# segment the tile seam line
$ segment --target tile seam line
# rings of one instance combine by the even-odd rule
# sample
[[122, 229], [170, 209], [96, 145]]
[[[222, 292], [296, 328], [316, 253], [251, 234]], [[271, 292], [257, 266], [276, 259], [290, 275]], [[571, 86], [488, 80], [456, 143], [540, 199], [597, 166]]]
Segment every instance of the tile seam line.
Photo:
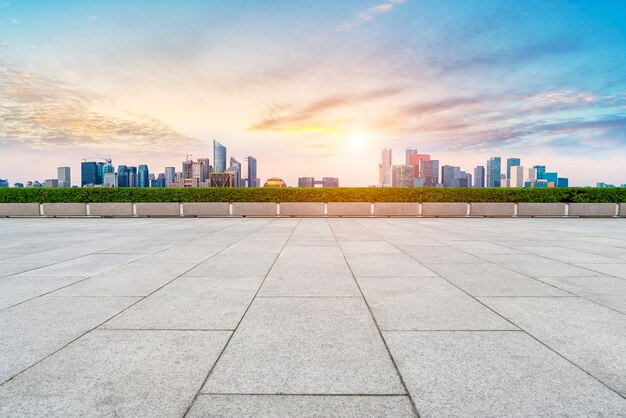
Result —
[[391, 393], [387, 394], [373, 393], [261, 393], [236, 393], [226, 392], [222, 393], [218, 392], [210, 392], [208, 393], [202, 393], [198, 396], [275, 396], [300, 397], [351, 397], [399, 397], [408, 398], [409, 394]]
[[[523, 328], [519, 326], [484, 303], [463, 290], [447, 279], [439, 275], [438, 276], [440, 277], [488, 309], [523, 332], [531, 338], [575, 367], [602, 385], [609, 390], [615, 393], [619, 396], [623, 397], [619, 391], [613, 388], [577, 364], [531, 334]], [[420, 262], [403, 251], [408, 256], [419, 263]], [[388, 242], [392, 245], [402, 251], [402, 250], [390, 242]], [[369, 228], [361, 224], [365, 228], [371, 231]], [[426, 268], [430, 269], [427, 265]]]
[[[262, 287], [283, 250], [293, 235], [293, 234], [301, 222], [300, 218], [297, 223], [292, 228], [288, 238], [283, 245], [280, 252], [276, 254], [273, 263], [267, 271], [263, 279], [259, 285], [256, 291], [236, 325], [234, 330], [231, 333], [215, 361], [208, 371], [192, 400], [186, 408], [183, 418], [186, 418], [189, 414], [198, 397], [201, 395], [202, 390], [221, 359], [240, 325], [241, 324], [260, 291]], [[264, 226], [273, 224], [277, 222], [279, 218], [268, 218], [272, 220], [254, 231], [256, 232]]]
[[[95, 326], [82, 333], [78, 336], [52, 352], [12, 376], [6, 380], [0, 383], [0, 387], [4, 385], [25, 372], [39, 364], [76, 341], [96, 329], [113, 319], [140, 302], [182, 276], [197, 266], [192, 267], [166, 283], [152, 292], [123, 309], [114, 315], [101, 322]], [[122, 265], [130, 264], [133, 261]], [[210, 257], [220, 254], [217, 253]], [[229, 228], [225, 227], [224, 229]], [[246, 238], [244, 237], [240, 239]]]
[[[473, 254], [459, 248], [446, 244], [446, 246], [456, 249], [464, 253], [480, 259], [486, 262], [524, 276], [530, 279], [538, 282], [562, 292], [568, 293], [573, 296], [527, 296], [530, 297], [577, 297], [586, 300], [591, 303], [598, 305], [618, 313], [626, 315], [622, 312], [616, 309], [590, 299], [584, 296], [574, 294], [553, 284], [544, 281], [537, 277], [532, 276], [509, 267], [505, 266], [484, 258], [479, 254]], [[586, 268], [577, 266], [573, 264], [549, 258], [542, 255], [536, 255], [540, 257], [551, 261], [558, 262], [575, 267], [582, 268], [594, 272], [606, 275], [618, 279], [625, 280], [615, 276], [604, 273]], [[497, 245], [510, 249], [523, 252], [520, 254], [535, 255], [526, 251], [521, 250], [502, 244], [497, 244]], [[429, 266], [429, 264], [454, 264], [452, 263], [423, 263], [416, 259], [411, 257], [425, 266], [430, 270], [433, 271]], [[393, 228], [397, 228], [396, 226], [389, 224], [386, 219], [381, 220]], [[403, 252], [404, 251], [390, 242], [389, 243]], [[473, 297], [492, 297], [490, 296], [480, 296], [476, 295]], [[495, 297], [512, 297], [510, 296], [492, 296]], [[560, 248], [569, 248], [556, 245], [554, 245]], [[471, 263], [460, 263], [463, 264], [473, 264]], [[482, 242], [490, 242], [488, 241], [479, 241]], [[525, 297], [523, 296], [514, 296], [517, 297]], [[363, 227], [370, 229], [364, 226]]]
[[[326, 221], [335, 240], [341, 252], [345, 262], [349, 269], [354, 282], [358, 289], [362, 299], [378, 332], [378, 334], [382, 341], [386, 351], [399, 379], [402, 386], [412, 406], [412, 411], [417, 418], [420, 418], [420, 414], [414, 399], [411, 395], [395, 360], [390, 350], [387, 342], [368, 302], [364, 295], [360, 285], [358, 282], [350, 264], [348, 261], [336, 235], [335, 231], [331, 222], [327, 219]], [[352, 218], [349, 222], [355, 222]]]

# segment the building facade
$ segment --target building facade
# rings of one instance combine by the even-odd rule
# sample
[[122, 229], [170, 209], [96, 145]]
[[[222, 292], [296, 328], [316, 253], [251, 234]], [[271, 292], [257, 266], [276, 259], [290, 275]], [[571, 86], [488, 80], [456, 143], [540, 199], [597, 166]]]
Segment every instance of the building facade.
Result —
[[66, 188], [70, 188], [71, 186], [71, 171], [70, 167], [58, 167], [57, 170], [57, 178], [59, 187]]
[[214, 139], [213, 142], [213, 152], [214, 172], [222, 173], [226, 171], [226, 148], [224, 146]]

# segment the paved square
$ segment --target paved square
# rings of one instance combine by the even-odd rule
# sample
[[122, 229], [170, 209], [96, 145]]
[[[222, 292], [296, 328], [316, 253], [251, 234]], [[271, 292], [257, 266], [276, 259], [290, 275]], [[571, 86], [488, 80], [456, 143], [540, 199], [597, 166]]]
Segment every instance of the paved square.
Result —
[[626, 416], [626, 219], [596, 219], [220, 218], [192, 219], [0, 219], [0, 416], [146, 416], [153, 417], [250, 416], [282, 417], [301, 416]]

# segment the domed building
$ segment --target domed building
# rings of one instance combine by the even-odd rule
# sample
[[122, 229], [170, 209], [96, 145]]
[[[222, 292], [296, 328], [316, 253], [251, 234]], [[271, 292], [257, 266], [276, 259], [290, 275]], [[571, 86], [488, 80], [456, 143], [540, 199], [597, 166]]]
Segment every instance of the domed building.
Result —
[[274, 177], [269, 179], [265, 182], [263, 187], [274, 188], [283, 188], [287, 187], [286, 183], [281, 179], [276, 177]]

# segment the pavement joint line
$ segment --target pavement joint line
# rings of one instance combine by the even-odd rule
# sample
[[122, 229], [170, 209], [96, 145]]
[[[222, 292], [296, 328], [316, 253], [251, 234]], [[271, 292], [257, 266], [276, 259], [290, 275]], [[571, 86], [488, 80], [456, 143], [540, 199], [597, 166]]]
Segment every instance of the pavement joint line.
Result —
[[[92, 331], [97, 329], [101, 326], [113, 319], [145, 299], [163, 288], [194, 268], [201, 263], [198, 263], [184, 272], [148, 294], [120, 311], [112, 316], [76, 337], [51, 353], [43, 357], [9, 378], [3, 382], [0, 383], [1, 386], [9, 382], [26, 371], [32, 368], [76, 341]], [[132, 261], [122, 265], [121, 266], [132, 263]], [[220, 253], [221, 251], [211, 256], [212, 257]], [[227, 246], [223, 249], [229, 248]], [[227, 229], [228, 227], [222, 228]], [[240, 239], [246, 238], [244, 237]]]
[[306, 396], [311, 397], [383, 397], [409, 397], [409, 395], [405, 393], [389, 394], [367, 393], [344, 393], [346, 394], [338, 393], [229, 393], [204, 392], [199, 395], [202, 396], [281, 396], [302, 397]]
[[408, 389], [403, 377], [391, 352], [381, 329], [368, 302], [354, 273], [338, 240], [334, 229], [332, 223], [327, 220], [327, 222], [335, 240], [336, 240], [345, 262], [349, 269], [355, 284], [358, 289], [362, 299], [366, 306], [366, 307], [382, 341], [386, 351], [400, 381], [401, 385], [410, 401], [414, 415], [419, 418], [420, 414], [418, 410], [415, 402]]
[[[197, 399], [201, 394], [202, 388], [203, 388], [222, 357], [229, 344], [236, 332], [258, 295], [269, 274], [276, 263], [276, 261], [291, 238], [294, 232], [301, 223], [301, 219], [299, 219], [297, 223], [292, 227], [289, 236], [283, 245], [280, 252], [276, 254], [274, 260], [257, 289], [255, 293], [236, 325], [234, 330], [231, 333], [219, 354], [213, 364], [209, 369], [205, 377], [201, 383], [198, 390], [186, 409], [185, 413], [183, 414], [183, 418], [187, 417]], [[273, 219], [262, 226], [274, 224], [279, 218], [269, 218]]]
[[[551, 283], [546, 282], [537, 277], [532, 276], [509, 267], [505, 266], [484, 258], [479, 254], [473, 254], [456, 247], [452, 247], [462, 252], [476, 257], [488, 263], [514, 272], [558, 290], [573, 295], [569, 297], [577, 297], [598, 305], [618, 313], [626, 315], [625, 313], [596, 301], [581, 295], [577, 295], [567, 290], [561, 288]], [[577, 265], [528, 252], [520, 249], [503, 244], [497, 243], [497, 245], [517, 251], [521, 251], [522, 254], [532, 255], [536, 255], [551, 261], [565, 264], [579, 268], [584, 268]], [[445, 263], [425, 263], [419, 262], [422, 264], [432, 271], [432, 269], [428, 266], [431, 264], [447, 264]], [[606, 274], [595, 270], [586, 269], [594, 272], [604, 274], [611, 277], [621, 279], [619, 277]], [[504, 296], [484, 296], [474, 295], [474, 297], [506, 297]], [[405, 251], [390, 242], [389, 243], [403, 252]], [[560, 297], [558, 296], [535, 296], [538, 297]], [[569, 249], [569, 248], [556, 245], [556, 247]], [[445, 244], [445, 242], [432, 238], [437, 241]], [[392, 228], [398, 228], [393, 225], [388, 225]], [[482, 242], [492, 243], [489, 241], [481, 241]], [[455, 263], [446, 263], [450, 265]], [[563, 298], [568, 296], [559, 296]], [[523, 296], [516, 296], [519, 297], [525, 297]]]
[[194, 332], [198, 331], [207, 332], [233, 332], [235, 329], [213, 329], [191, 328], [99, 328], [91, 331], [94, 332], [121, 331], [179, 331], [183, 332], [192, 331]]
[[[534, 340], [571, 364], [591, 377], [611, 391], [621, 396], [621, 394], [615, 389], [577, 364], [536, 337], [523, 328], [516, 324], [475, 297], [471, 295], [451, 282], [443, 276], [437, 275], [453, 285], [486, 308], [493, 312], [504, 320], [523, 331], [527, 335]], [[390, 242], [388, 242], [416, 261], [420, 262], [412, 257], [394, 244]], [[371, 230], [359, 222], [365, 229]], [[427, 265], [426, 268], [430, 269]]]
[[269, 295], [267, 296], [263, 295], [259, 295], [258, 298], [273, 299], [358, 299], [360, 296], [326, 296], [322, 295], [320, 296], [314, 295], [316, 296], [306, 295], [288, 295], [284, 296], [278, 295]]

